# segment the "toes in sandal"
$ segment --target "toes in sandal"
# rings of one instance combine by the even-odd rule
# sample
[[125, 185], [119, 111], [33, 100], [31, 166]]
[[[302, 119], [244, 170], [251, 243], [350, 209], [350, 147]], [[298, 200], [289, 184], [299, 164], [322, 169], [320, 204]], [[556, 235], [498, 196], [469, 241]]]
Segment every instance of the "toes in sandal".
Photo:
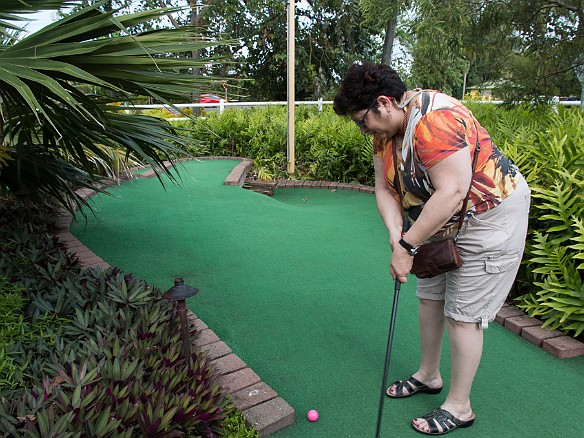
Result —
[[443, 409], [437, 409], [419, 418], [426, 420], [430, 430], [426, 431], [419, 429], [412, 421], [412, 427], [417, 431], [429, 435], [442, 435], [450, 432], [458, 428], [463, 428], [471, 426], [476, 421], [474, 417], [465, 421], [459, 419], [453, 416], [450, 412]]
[[[386, 391], [386, 395], [392, 398], [403, 398], [411, 396], [417, 393], [437, 394], [441, 392], [442, 387], [438, 388], [431, 388], [426, 385], [413, 377], [412, 375], [408, 378], [403, 380], [399, 380], [393, 383]], [[396, 388], [395, 394], [390, 394], [389, 389], [395, 384]], [[404, 392], [404, 389], [407, 390], [407, 393]]]

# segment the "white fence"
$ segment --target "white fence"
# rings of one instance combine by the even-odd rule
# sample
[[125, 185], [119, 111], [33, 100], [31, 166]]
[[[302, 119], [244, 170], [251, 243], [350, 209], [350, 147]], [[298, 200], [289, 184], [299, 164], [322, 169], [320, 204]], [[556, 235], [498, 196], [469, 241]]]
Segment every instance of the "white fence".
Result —
[[[235, 107], [249, 108], [259, 106], [270, 106], [274, 105], [285, 106], [289, 102], [285, 101], [255, 102], [232, 102], [221, 99], [219, 103], [195, 103], [175, 104], [175, 107], [180, 108], [218, 108], [221, 114], [226, 108]], [[154, 104], [150, 105], [123, 105], [115, 107], [127, 111], [145, 109], [165, 109], [171, 111], [175, 111], [170, 106], [161, 104]], [[332, 105], [334, 101], [325, 101], [320, 99], [313, 101], [295, 101], [295, 105], [317, 105], [320, 112], [323, 110], [323, 105]]]
[[[288, 101], [254, 102], [231, 102], [221, 99], [219, 103], [194, 103], [174, 104], [178, 108], [198, 108], [217, 109], [222, 113], [226, 108], [235, 107], [248, 108], [260, 106], [271, 106], [273, 105], [286, 106]], [[117, 106], [116, 108], [129, 112], [133, 110], [150, 109], [165, 109], [173, 112], [177, 112], [173, 108], [167, 105], [159, 104], [153, 104], [151, 105], [125, 105]], [[313, 101], [296, 101], [294, 105], [317, 105], [319, 111], [323, 111], [323, 105], [332, 105], [334, 101], [325, 101], [321, 99]], [[554, 98], [553, 105], [576, 106], [580, 106], [581, 101], [561, 101]], [[473, 103], [493, 104], [498, 105], [504, 102], [500, 100], [487, 100], [481, 101], [473, 99]], [[181, 121], [189, 119], [182, 117], [172, 117], [171, 120]]]

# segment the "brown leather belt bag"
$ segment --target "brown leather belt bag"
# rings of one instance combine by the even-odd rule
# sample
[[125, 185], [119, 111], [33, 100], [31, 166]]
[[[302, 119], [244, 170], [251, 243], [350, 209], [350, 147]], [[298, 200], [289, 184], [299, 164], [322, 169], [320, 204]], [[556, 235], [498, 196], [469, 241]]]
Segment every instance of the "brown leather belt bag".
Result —
[[463, 262], [459, 254], [454, 237], [449, 237], [444, 239], [431, 242], [420, 246], [414, 258], [412, 268], [410, 272], [420, 278], [430, 278], [458, 268], [462, 266]]

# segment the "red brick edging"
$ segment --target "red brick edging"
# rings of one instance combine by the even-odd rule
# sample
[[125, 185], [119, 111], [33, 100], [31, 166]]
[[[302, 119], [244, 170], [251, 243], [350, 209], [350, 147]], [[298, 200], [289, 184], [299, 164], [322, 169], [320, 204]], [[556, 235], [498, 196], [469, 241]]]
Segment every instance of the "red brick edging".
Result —
[[[193, 344], [205, 354], [219, 376], [219, 383], [231, 397], [234, 405], [241, 411], [247, 422], [257, 430], [260, 437], [265, 437], [295, 423], [295, 410], [270, 387], [236, 355], [232, 351], [205, 323], [189, 310], [188, 319], [191, 327], [195, 329], [196, 334]], [[75, 237], [70, 233], [70, 227], [73, 217], [71, 213], [64, 211], [54, 220], [57, 230], [56, 235], [59, 239], [72, 254], [76, 255], [84, 269], [91, 269], [99, 267], [104, 270], [110, 267], [108, 263], [96, 255]], [[224, 182], [225, 184], [236, 185], [242, 184], [251, 165], [251, 161], [243, 158], [241, 163], [237, 165]], [[87, 189], [80, 189], [75, 192], [85, 199], [92, 197], [97, 192]], [[152, 169], [135, 177], [148, 178], [156, 175]], [[200, 159], [238, 159], [231, 157], [204, 157]], [[172, 164], [165, 161], [165, 167]], [[235, 177], [234, 182], [230, 179]]]

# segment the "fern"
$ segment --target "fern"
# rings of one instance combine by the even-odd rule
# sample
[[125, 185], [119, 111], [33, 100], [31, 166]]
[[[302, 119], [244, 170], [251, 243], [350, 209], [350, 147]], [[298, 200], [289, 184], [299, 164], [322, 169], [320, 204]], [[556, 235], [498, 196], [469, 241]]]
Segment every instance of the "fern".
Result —
[[562, 111], [547, 118], [549, 125], [538, 129], [535, 144], [524, 146], [533, 161], [531, 169], [538, 168], [538, 174], [534, 176], [531, 183], [533, 203], [531, 218], [532, 238], [526, 247], [527, 259], [526, 265], [533, 286], [529, 293], [519, 297], [521, 307], [533, 316], [539, 316], [546, 320], [544, 325], [560, 329], [566, 333], [574, 333], [577, 337], [584, 329], [584, 291], [582, 286], [584, 265], [581, 261], [584, 257], [584, 180], [581, 173], [584, 163], [584, 116], [578, 111]]
[[528, 261], [538, 266], [531, 271], [544, 280], [533, 282], [539, 289], [535, 295], [520, 297], [524, 301], [518, 306], [524, 309], [532, 316], [538, 316], [545, 319], [543, 326], [548, 326], [554, 329], [560, 328], [565, 331], [574, 331], [577, 337], [584, 329], [584, 284], [579, 273], [572, 260], [567, 248], [558, 246], [541, 233], [536, 232], [534, 245], [531, 252], [532, 256]]
[[[570, 239], [576, 243], [568, 247], [576, 251], [573, 257], [575, 259], [584, 260], [584, 223], [582, 219], [578, 218], [573, 218], [573, 224], [574, 236]], [[575, 269], [584, 270], [584, 263], [580, 263]]]

